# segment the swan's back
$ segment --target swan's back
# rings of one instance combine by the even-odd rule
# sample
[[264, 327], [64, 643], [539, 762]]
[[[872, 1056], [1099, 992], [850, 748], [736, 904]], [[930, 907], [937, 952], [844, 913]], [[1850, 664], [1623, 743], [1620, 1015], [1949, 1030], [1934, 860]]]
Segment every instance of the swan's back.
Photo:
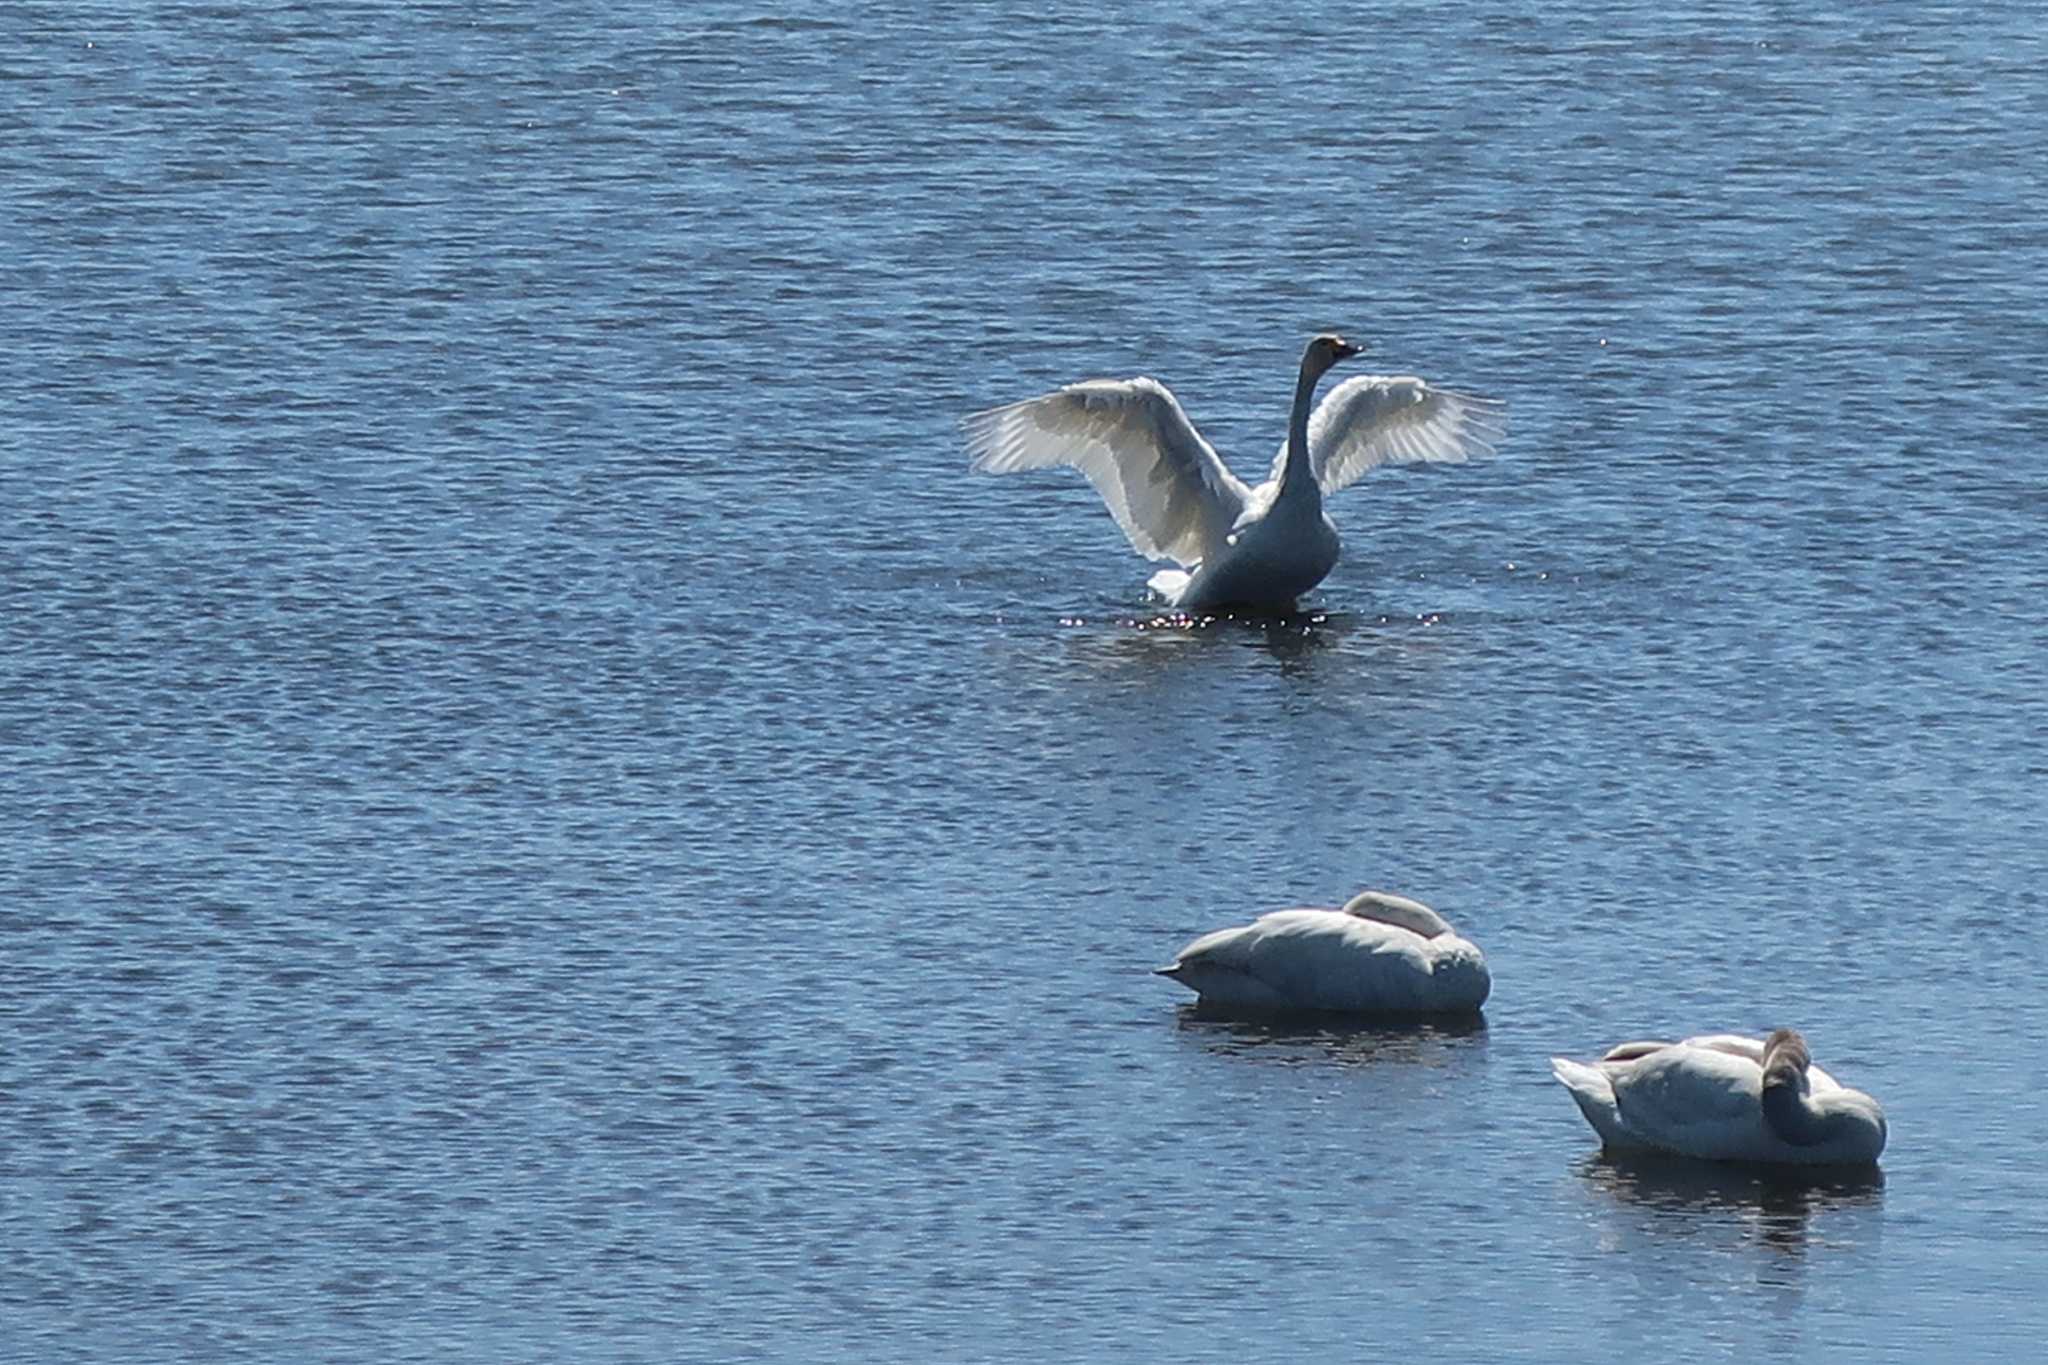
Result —
[[1761, 1070], [1755, 1063], [1724, 1050], [1682, 1046], [1660, 1050], [1625, 1065], [1620, 1074], [1612, 1078], [1620, 1119], [1627, 1130], [1657, 1145], [1688, 1156], [1730, 1155], [1760, 1143], [1765, 1136], [1759, 1105]]

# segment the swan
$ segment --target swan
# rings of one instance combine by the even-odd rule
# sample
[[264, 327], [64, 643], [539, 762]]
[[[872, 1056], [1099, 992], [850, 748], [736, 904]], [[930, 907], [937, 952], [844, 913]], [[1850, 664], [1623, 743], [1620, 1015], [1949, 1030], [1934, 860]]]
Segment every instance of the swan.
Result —
[[1480, 949], [1455, 933], [1439, 914], [1417, 901], [1377, 891], [1362, 891], [1340, 909], [1302, 908], [1271, 911], [1247, 925], [1210, 932], [1188, 943], [1171, 964], [1155, 970], [1196, 992], [1204, 1004], [1267, 1011], [1311, 1010], [1411, 1014], [1477, 1011], [1490, 992], [1490, 975]]
[[1591, 1064], [1553, 1057], [1551, 1068], [1610, 1151], [1652, 1151], [1693, 1158], [1792, 1164], [1865, 1164], [1874, 1162], [1885, 1146], [1887, 1131], [1883, 1110], [1869, 1094], [1842, 1086], [1812, 1061], [1808, 1045], [1797, 1031], [1779, 1028], [1762, 1041], [1737, 1035], [1706, 1035], [1675, 1043], [1637, 1042], [1622, 1043]]
[[1332, 333], [1310, 339], [1301, 362], [1287, 436], [1267, 480], [1252, 488], [1231, 473], [1164, 385], [1149, 377], [1078, 382], [1041, 397], [981, 411], [964, 419], [972, 472], [996, 474], [1061, 465], [1075, 466], [1092, 482], [1136, 551], [1151, 560], [1173, 560], [1183, 567], [1155, 572], [1147, 585], [1174, 608], [1191, 612], [1234, 606], [1285, 612], [1328, 574], [1340, 555], [1339, 533], [1323, 511], [1323, 500], [1382, 463], [1457, 461], [1492, 450], [1504, 431], [1504, 402], [1437, 388], [1416, 376], [1360, 375], [1337, 385], [1309, 415], [1316, 384], [1333, 365], [1361, 354], [1364, 348]]

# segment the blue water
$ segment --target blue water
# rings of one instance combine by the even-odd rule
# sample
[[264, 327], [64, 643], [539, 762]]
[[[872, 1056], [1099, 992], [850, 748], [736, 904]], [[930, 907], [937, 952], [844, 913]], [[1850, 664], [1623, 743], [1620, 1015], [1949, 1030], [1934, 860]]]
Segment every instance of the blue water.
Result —
[[[605, 1360], [2028, 1359], [2048, 1334], [2041, 1081], [2048, 768], [2048, 304], [2048, 39], [2032, 5], [1317, 7], [1282, 19], [1223, 5], [829, 6], [778, 19], [738, 4], [15, 4], [0, 13], [0, 1356], [10, 1360]], [[1376, 472], [1331, 505], [1347, 554], [1300, 621], [1154, 629], [1140, 561], [1079, 477], [969, 478], [957, 418], [1086, 375], [1157, 374], [1242, 473], [1271, 459], [1302, 339], [1329, 326], [1369, 340], [1374, 364], [1510, 400], [1512, 434], [1495, 461]], [[1803, 1184], [1607, 1165], [1545, 1062], [1648, 1036], [1787, 1024], [1892, 1116], [1882, 1181]], [[1488, 950], [1497, 986], [1479, 1029], [1276, 1028], [1200, 1020], [1151, 968], [1197, 932], [1372, 884], [1426, 899]]]

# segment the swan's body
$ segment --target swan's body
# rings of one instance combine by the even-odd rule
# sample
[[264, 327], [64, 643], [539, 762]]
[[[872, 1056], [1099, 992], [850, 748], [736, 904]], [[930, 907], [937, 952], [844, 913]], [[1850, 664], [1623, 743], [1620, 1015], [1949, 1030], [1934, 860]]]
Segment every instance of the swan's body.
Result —
[[1645, 1042], [1621, 1044], [1591, 1065], [1553, 1057], [1552, 1068], [1610, 1152], [1658, 1152], [1693, 1158], [1795, 1164], [1866, 1164], [1877, 1160], [1888, 1134], [1882, 1108], [1868, 1094], [1844, 1087], [1812, 1062], [1803, 1037], [1782, 1028], [1762, 1041], [1735, 1035], [1704, 1035], [1673, 1044]]
[[1470, 1012], [1478, 1009], [1490, 991], [1490, 975], [1479, 948], [1454, 933], [1446, 921], [1427, 907], [1405, 898], [1367, 890], [1340, 909], [1287, 909], [1266, 913], [1250, 924], [1209, 933], [1189, 943], [1170, 965], [1156, 970], [1197, 992], [1204, 1004], [1261, 1011], [1317, 1010], [1398, 1014]]
[[1503, 403], [1434, 387], [1413, 376], [1359, 376], [1335, 387], [1310, 416], [1315, 385], [1329, 367], [1362, 349], [1328, 333], [1311, 340], [1302, 360], [1286, 439], [1268, 480], [1252, 488], [1232, 474], [1165, 387], [1152, 378], [1076, 382], [1040, 398], [983, 411], [966, 418], [972, 470], [991, 474], [1070, 464], [1089, 477], [1135, 549], [1150, 560], [1173, 560], [1183, 567], [1155, 573], [1149, 585], [1176, 608], [1190, 612], [1232, 606], [1285, 611], [1329, 573], [1341, 551], [1336, 527], [1323, 513], [1323, 500], [1381, 463], [1460, 460], [1490, 451], [1503, 430]]

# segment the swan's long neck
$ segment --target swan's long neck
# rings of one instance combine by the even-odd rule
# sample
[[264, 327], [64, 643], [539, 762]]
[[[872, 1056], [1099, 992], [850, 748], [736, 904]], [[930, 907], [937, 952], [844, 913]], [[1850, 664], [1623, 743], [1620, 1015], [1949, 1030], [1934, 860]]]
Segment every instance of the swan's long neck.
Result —
[[1415, 901], [1381, 892], [1368, 890], [1360, 892], [1342, 907], [1343, 913], [1408, 929], [1427, 940], [1452, 933], [1449, 923], [1427, 906]]
[[1794, 1031], [1780, 1029], [1766, 1039], [1761, 1105], [1766, 1124], [1784, 1143], [1803, 1148], [1829, 1147], [1831, 1158], [1849, 1161], [1874, 1160], [1886, 1144], [1887, 1129], [1882, 1109], [1869, 1096], [1843, 1089], [1830, 1090], [1816, 1099], [1809, 1086], [1810, 1054], [1803, 1038]]
[[1278, 493], [1313, 491], [1319, 494], [1309, 461], [1308, 424], [1316, 384], [1327, 368], [1312, 351], [1303, 356], [1290, 418], [1287, 454]]
[[1786, 1143], [1804, 1147], [1817, 1146], [1840, 1134], [1839, 1116], [1831, 1115], [1814, 1103], [1808, 1087], [1807, 1072], [1811, 1056], [1803, 1038], [1793, 1030], [1781, 1030], [1774, 1032], [1766, 1042], [1761, 1107], [1768, 1126]]

